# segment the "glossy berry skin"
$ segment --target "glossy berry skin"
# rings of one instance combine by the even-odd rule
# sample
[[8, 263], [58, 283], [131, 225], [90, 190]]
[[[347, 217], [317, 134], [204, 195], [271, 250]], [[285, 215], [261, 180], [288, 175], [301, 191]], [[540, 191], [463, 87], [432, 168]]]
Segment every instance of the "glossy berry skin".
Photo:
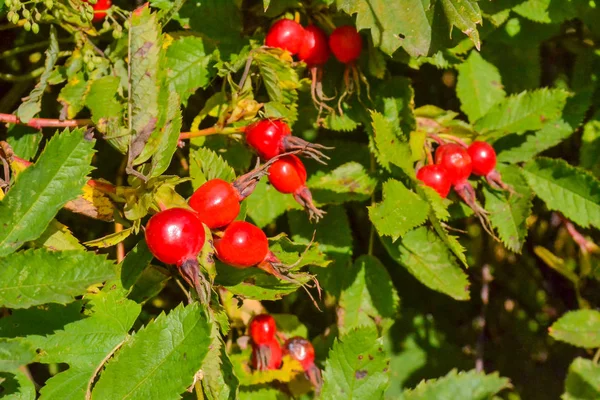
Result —
[[217, 253], [217, 257], [223, 262], [237, 268], [247, 268], [261, 263], [265, 258], [269, 252], [267, 237], [262, 230], [254, 225], [244, 221], [234, 221], [225, 229], [221, 238], [215, 238], [215, 249]]
[[293, 55], [298, 54], [304, 39], [304, 28], [298, 23], [289, 19], [282, 19], [273, 24], [268, 32], [265, 41], [266, 46], [278, 48], [289, 51]]
[[288, 125], [281, 120], [264, 119], [256, 122], [246, 127], [245, 131], [246, 143], [251, 147], [264, 159], [270, 159], [280, 154], [285, 151], [283, 140], [285, 136], [291, 135], [291, 131]]
[[146, 226], [145, 236], [148, 247], [152, 254], [159, 260], [167, 264], [172, 264], [180, 266], [186, 261], [193, 259], [200, 253], [205, 241], [205, 237], [204, 228], [200, 220], [194, 212], [183, 208], [172, 208], [160, 212], [151, 217]]
[[211, 229], [219, 228], [230, 224], [238, 215], [240, 211], [240, 203], [239, 194], [231, 184], [221, 179], [213, 179], [206, 182], [195, 191], [188, 202], [191, 208], [193, 208], [198, 214], [199, 219]]
[[275, 338], [274, 338], [264, 344], [260, 345], [254, 345], [251, 358], [251, 364], [253, 369], [262, 371], [269, 370], [278, 370], [281, 366], [283, 353], [281, 347]]
[[442, 198], [446, 198], [451, 188], [451, 184], [449, 175], [445, 168], [439, 165], [433, 164], [431, 165], [427, 165], [419, 169], [416, 175], [417, 179], [423, 182], [427, 186], [435, 190]]
[[475, 141], [469, 146], [467, 150], [472, 162], [472, 172], [477, 175], [485, 176], [492, 172], [495, 168], [497, 163], [496, 152], [490, 144], [480, 141]]
[[97, 22], [101, 21], [106, 17], [107, 13], [102, 11], [105, 11], [109, 9], [112, 5], [112, 0], [97, 0], [96, 4], [92, 5], [94, 12], [93, 22]]
[[269, 167], [269, 173], [268, 177], [269, 181], [279, 192], [287, 194], [292, 193], [296, 193], [306, 186], [307, 175], [306, 170], [301, 160], [296, 155], [289, 155], [280, 158]]
[[298, 58], [303, 61], [309, 66], [316, 66], [325, 64], [329, 58], [330, 53], [327, 36], [326, 36], [325, 32], [315, 25], [310, 25], [305, 28], [305, 32], [304, 39], [298, 53]]
[[336, 58], [341, 62], [345, 64], [351, 63], [358, 59], [361, 53], [362, 47], [362, 38], [354, 26], [342, 26], [333, 31], [329, 38], [329, 47]]
[[305, 371], [314, 364], [315, 355], [314, 353], [314, 349], [310, 341], [301, 337], [293, 337], [286, 342], [284, 346], [284, 350], [286, 354], [288, 354], [293, 358], [300, 362]]
[[456, 185], [466, 182], [472, 171], [472, 161], [466, 149], [460, 145], [451, 143], [449, 144], [445, 144], [438, 147], [435, 154], [435, 163], [444, 167], [448, 173], [451, 184]]
[[254, 317], [251, 321], [249, 325], [249, 332], [253, 342], [257, 345], [266, 344], [271, 341], [275, 338], [276, 329], [276, 325], [275, 321], [273, 317], [267, 314], [261, 314]]

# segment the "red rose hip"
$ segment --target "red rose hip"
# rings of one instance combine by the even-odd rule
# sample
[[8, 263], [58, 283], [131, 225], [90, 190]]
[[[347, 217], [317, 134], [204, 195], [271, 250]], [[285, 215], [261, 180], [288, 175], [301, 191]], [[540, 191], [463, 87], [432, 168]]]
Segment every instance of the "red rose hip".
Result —
[[305, 32], [304, 39], [298, 53], [298, 58], [303, 61], [309, 66], [315, 66], [325, 64], [329, 58], [330, 53], [327, 36], [320, 28], [314, 25], [310, 25], [305, 28]]
[[243, 221], [233, 221], [224, 231], [222, 237], [215, 237], [215, 249], [219, 260], [234, 267], [241, 268], [245, 268], [254, 266], [260, 263], [266, 258], [269, 253], [268, 242], [267, 237], [261, 229], [250, 223]]
[[213, 179], [206, 182], [195, 191], [189, 200], [189, 204], [197, 213], [201, 221], [211, 229], [219, 228], [227, 225], [233, 221], [238, 216], [240, 209], [240, 197], [239, 193], [230, 183], [220, 179]]
[[451, 184], [449, 175], [445, 168], [440, 165], [433, 164], [431, 165], [427, 165], [421, 168], [417, 172], [416, 177], [427, 186], [433, 189], [443, 198], [447, 197], [451, 188]]
[[297, 54], [299, 51], [304, 39], [304, 29], [301, 25], [294, 21], [289, 19], [282, 19], [273, 24], [267, 34], [265, 42], [266, 46], [278, 48], [289, 51], [293, 55]]
[[472, 172], [477, 175], [482, 176], [486, 176], [495, 169], [497, 161], [496, 152], [490, 144], [482, 141], [475, 141], [469, 146], [467, 150], [472, 162]]
[[342, 63], [347, 64], [354, 62], [359, 58], [362, 50], [362, 38], [354, 26], [342, 26], [333, 31], [329, 38], [329, 47], [336, 58]]
[[450, 181], [452, 185], [458, 185], [466, 182], [472, 171], [472, 161], [466, 149], [460, 145], [451, 143], [449, 144], [444, 144], [438, 147], [435, 153], [435, 163], [444, 167], [448, 173]]
[[251, 321], [249, 325], [249, 332], [252, 339], [253, 343], [260, 345], [262, 344], [266, 344], [275, 338], [276, 330], [276, 324], [274, 319], [271, 315], [265, 314], [261, 314], [255, 316]]
[[282, 351], [281, 347], [275, 338], [273, 338], [264, 344], [258, 345], [254, 345], [251, 358], [251, 364], [253, 369], [261, 371], [272, 370], [276, 370], [280, 368], [282, 363]]

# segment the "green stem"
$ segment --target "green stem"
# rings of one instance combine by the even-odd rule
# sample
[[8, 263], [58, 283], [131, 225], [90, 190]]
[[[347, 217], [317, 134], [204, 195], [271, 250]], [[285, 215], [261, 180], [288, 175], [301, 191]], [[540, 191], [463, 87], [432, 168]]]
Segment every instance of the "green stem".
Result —
[[600, 359], [600, 349], [599, 347], [595, 354], [592, 361], [593, 361], [594, 364], [598, 364], [598, 363]]
[[40, 67], [26, 74], [22, 75], [15, 75], [7, 73], [0, 73], [0, 80], [12, 82], [22, 82], [35, 79], [40, 76], [41, 76], [44, 71], [45, 67]]
[[[0, 53], [0, 59], [7, 58], [15, 55], [20, 53], [27, 52], [33, 50], [46, 48], [49, 44], [49, 41], [45, 41], [32, 44], [16, 47], [9, 50], [3, 51], [5, 52]], [[57, 41], [60, 43], [72, 43], [74, 39], [68, 38], [70, 39], [61, 39]]]

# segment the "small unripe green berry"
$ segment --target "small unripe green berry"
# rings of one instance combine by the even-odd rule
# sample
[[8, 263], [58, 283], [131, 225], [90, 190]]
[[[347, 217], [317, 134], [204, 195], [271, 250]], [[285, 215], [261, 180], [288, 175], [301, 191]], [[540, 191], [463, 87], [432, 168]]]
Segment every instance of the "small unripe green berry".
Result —
[[34, 13], [34, 18], [36, 21], [40, 21], [42, 17], [42, 16], [40, 12], [36, 10], [35, 15]]
[[122, 31], [120, 30], [114, 29], [116, 30], [113, 30], [112, 34], [113, 38], [118, 39], [122, 37]]
[[103, 22], [102, 29], [106, 30], [110, 29], [111, 24], [110, 23], [108, 20], [106, 20]]
[[30, 21], [25, 21], [24, 25], [23, 26], [26, 31], [30, 31], [31, 29], [31, 25]]
[[45, 5], [48, 9], [52, 9], [54, 4], [53, 1], [54, 0], [45, 0]]
[[33, 22], [31, 26], [32, 31], [34, 34], [38, 34], [39, 33], [39, 29], [40, 29], [38, 24], [35, 22]]
[[23, 18], [28, 19], [30, 16], [31, 15], [29, 10], [25, 8], [25, 9], [22, 10], [22, 14]]

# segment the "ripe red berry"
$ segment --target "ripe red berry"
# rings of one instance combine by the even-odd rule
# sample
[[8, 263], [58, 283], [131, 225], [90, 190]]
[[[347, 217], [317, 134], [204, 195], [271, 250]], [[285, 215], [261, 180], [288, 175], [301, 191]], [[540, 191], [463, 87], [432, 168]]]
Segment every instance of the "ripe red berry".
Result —
[[416, 175], [417, 179], [421, 180], [425, 185], [435, 190], [442, 198], [446, 198], [449, 193], [451, 187], [451, 183], [449, 175], [445, 168], [440, 165], [433, 164], [431, 165], [427, 165], [419, 169]]
[[251, 358], [251, 364], [253, 369], [261, 371], [270, 370], [275, 370], [280, 368], [282, 363], [282, 351], [281, 347], [275, 338], [274, 338], [264, 344], [258, 345], [254, 345]]
[[247, 143], [264, 159], [270, 159], [286, 151], [285, 150], [283, 140], [284, 136], [291, 135], [291, 131], [288, 125], [281, 120], [269, 119], [263, 119], [248, 126], [245, 130], [245, 135]]
[[268, 242], [267, 237], [261, 229], [250, 223], [243, 221], [234, 221], [223, 231], [223, 236], [219, 238], [215, 238], [215, 249], [219, 260], [234, 267], [243, 268], [251, 267], [260, 263], [266, 258], [269, 253]]
[[271, 341], [275, 338], [276, 328], [276, 324], [274, 319], [271, 315], [265, 314], [261, 314], [254, 317], [251, 321], [249, 325], [249, 332], [252, 339], [253, 343], [259, 345], [266, 344]]
[[304, 338], [300, 337], [294, 337], [286, 341], [284, 348], [285, 353], [290, 355], [293, 358], [300, 362], [305, 371], [311, 366], [314, 365], [315, 354], [314, 353], [314, 349], [310, 341]]
[[494, 170], [496, 166], [496, 152], [490, 144], [480, 141], [475, 141], [469, 146], [467, 150], [472, 162], [472, 172], [477, 175], [486, 176]]
[[466, 182], [472, 171], [472, 161], [466, 149], [460, 145], [451, 143], [449, 144], [445, 144], [438, 147], [435, 154], [435, 163], [444, 167], [448, 173], [450, 181], [454, 186]]
[[205, 237], [204, 228], [200, 220], [195, 213], [189, 210], [181, 208], [172, 208], [160, 212], [151, 217], [146, 226], [145, 236], [148, 247], [153, 255], [159, 260], [167, 264], [172, 264], [180, 266], [185, 262], [195, 258], [200, 253], [205, 241]]
[[189, 204], [197, 213], [201, 221], [211, 229], [219, 228], [228, 225], [238, 216], [240, 209], [240, 196], [237, 190], [229, 183], [220, 179], [213, 179], [206, 182], [195, 191], [189, 200]]
[[361, 53], [362, 47], [362, 38], [354, 26], [342, 26], [333, 31], [329, 38], [329, 46], [335, 57], [341, 62], [345, 64], [351, 63], [358, 59]]
[[94, 12], [93, 22], [97, 22], [101, 21], [106, 17], [107, 13], [103, 11], [105, 11], [109, 9], [112, 5], [112, 0], [97, 0], [96, 4], [92, 5]]
[[313, 66], [325, 64], [329, 58], [330, 53], [327, 36], [320, 28], [314, 25], [310, 25], [305, 28], [305, 32], [304, 39], [298, 53], [298, 58], [303, 61], [309, 66]]
[[269, 173], [268, 177], [269, 181], [279, 192], [288, 194], [291, 193], [296, 193], [305, 187], [307, 176], [306, 170], [301, 160], [294, 155], [288, 155], [280, 158], [269, 167]]
[[267, 34], [265, 42], [266, 46], [279, 48], [288, 51], [293, 55], [297, 54], [301, 46], [304, 39], [304, 29], [301, 25], [294, 21], [289, 19], [282, 19], [273, 24]]

